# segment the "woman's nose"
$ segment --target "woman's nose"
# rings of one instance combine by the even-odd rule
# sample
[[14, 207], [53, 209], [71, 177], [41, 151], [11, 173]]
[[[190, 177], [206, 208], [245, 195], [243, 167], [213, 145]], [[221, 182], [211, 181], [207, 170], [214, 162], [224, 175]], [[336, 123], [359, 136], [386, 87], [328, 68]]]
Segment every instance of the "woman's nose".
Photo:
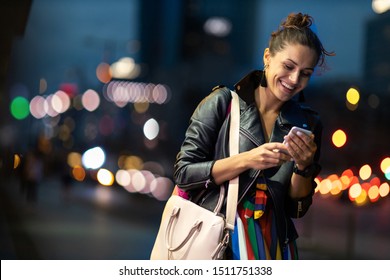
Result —
[[294, 83], [295, 84], [297, 84], [299, 79], [299, 72], [297, 71], [292, 73], [291, 73], [289, 77], [290, 81]]

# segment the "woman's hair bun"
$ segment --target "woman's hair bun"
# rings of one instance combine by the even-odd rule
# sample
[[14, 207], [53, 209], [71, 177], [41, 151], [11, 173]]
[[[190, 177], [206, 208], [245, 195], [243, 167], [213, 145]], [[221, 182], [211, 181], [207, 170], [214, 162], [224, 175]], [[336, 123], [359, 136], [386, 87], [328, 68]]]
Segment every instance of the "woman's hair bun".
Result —
[[326, 51], [318, 37], [311, 28], [314, 21], [313, 17], [307, 14], [299, 13], [290, 13], [287, 17], [279, 26], [278, 30], [271, 33], [271, 37], [269, 43], [269, 50], [272, 55], [279, 51], [283, 50], [287, 44], [300, 44], [309, 47], [316, 51], [317, 55], [317, 61], [316, 65], [318, 64], [321, 66], [325, 67], [325, 56], [334, 56], [336, 53]]
[[296, 13], [292, 13], [287, 16], [287, 18], [281, 24], [281, 29], [292, 28], [297, 29], [310, 28], [313, 22], [313, 18], [309, 15], [308, 14]]

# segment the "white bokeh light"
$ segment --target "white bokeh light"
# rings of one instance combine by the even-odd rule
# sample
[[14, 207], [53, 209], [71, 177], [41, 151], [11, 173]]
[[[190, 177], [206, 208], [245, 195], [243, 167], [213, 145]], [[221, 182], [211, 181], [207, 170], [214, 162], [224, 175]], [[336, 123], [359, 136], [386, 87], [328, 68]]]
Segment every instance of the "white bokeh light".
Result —
[[157, 121], [154, 119], [152, 118], [148, 120], [144, 125], [143, 131], [146, 138], [150, 140], [152, 140], [156, 138], [159, 132], [159, 125]]
[[380, 14], [384, 13], [389, 10], [390, 10], [390, 0], [373, 0], [372, 3], [372, 8], [375, 13]]
[[227, 19], [222, 17], [212, 17], [207, 20], [204, 25], [204, 29], [206, 33], [219, 37], [224, 37], [228, 35], [231, 31], [232, 27], [231, 21]]
[[106, 158], [105, 153], [102, 148], [98, 147], [97, 147], [87, 150], [82, 156], [82, 162], [86, 169], [97, 169], [101, 167], [104, 163]]

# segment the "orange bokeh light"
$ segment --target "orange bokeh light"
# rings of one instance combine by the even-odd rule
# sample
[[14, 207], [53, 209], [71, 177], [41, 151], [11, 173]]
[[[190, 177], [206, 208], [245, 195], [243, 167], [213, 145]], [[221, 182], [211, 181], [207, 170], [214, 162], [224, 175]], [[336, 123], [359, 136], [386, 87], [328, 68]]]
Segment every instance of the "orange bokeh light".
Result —
[[112, 78], [111, 70], [110, 69], [110, 65], [106, 63], [102, 62], [103, 63], [100, 63], [96, 69], [96, 75], [99, 81], [100, 81], [103, 83], [108, 83]]

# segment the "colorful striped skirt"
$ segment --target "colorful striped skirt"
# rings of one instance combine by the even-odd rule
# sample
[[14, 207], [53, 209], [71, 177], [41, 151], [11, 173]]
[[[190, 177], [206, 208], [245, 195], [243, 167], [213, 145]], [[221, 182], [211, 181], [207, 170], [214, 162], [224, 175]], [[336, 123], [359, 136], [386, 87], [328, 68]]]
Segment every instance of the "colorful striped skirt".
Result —
[[295, 241], [290, 242], [284, 249], [281, 246], [278, 237], [276, 223], [276, 217], [274, 213], [272, 200], [267, 194], [267, 186], [262, 175], [258, 180], [255, 193], [250, 197], [243, 200], [238, 206], [235, 225], [235, 229], [231, 236], [233, 260], [281, 260], [298, 259], [297, 248]]

